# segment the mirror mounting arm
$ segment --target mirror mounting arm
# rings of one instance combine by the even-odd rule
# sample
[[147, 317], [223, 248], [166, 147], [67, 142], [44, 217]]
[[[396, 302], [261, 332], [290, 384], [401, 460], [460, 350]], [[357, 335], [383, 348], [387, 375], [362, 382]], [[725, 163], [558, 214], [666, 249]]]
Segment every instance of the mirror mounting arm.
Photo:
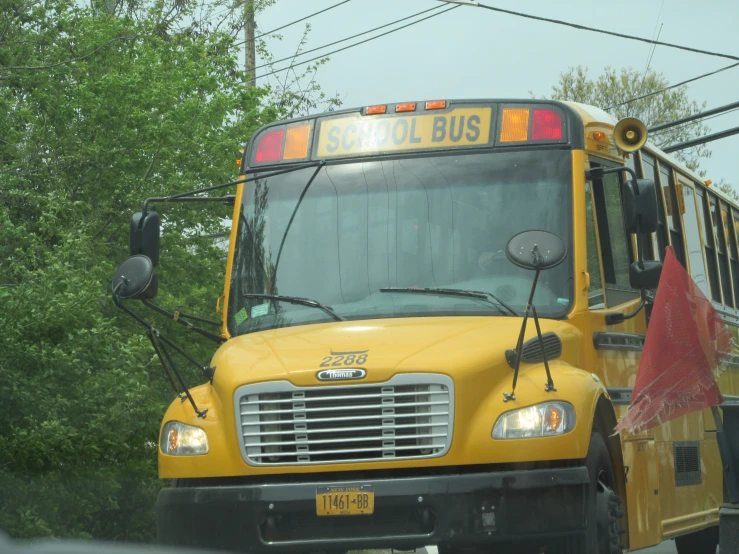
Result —
[[[181, 318], [190, 317], [185, 314], [172, 313], [153, 303], [146, 299], [141, 299], [142, 303], [149, 308], [165, 316], [188, 329], [201, 335], [219, 344], [223, 343], [226, 339], [222, 336], [211, 333], [193, 325]], [[204, 321], [208, 321], [201, 318], [197, 318]]]
[[[114, 289], [112, 296], [114, 304], [138, 323], [144, 327], [164, 370], [178, 397], [189, 400], [198, 417], [205, 418], [206, 414], [208, 410], [199, 410], [181, 374], [165, 346], [167, 344], [200, 369], [204, 376], [211, 375], [210, 380], [215, 369], [201, 365], [164, 336], [160, 334], [160, 332], [144, 319], [121, 303], [117, 293], [123, 283]], [[172, 373], [176, 377], [183, 392], [177, 387], [173, 378]]]
[[[592, 168], [585, 171], [586, 179], [591, 180], [602, 177], [603, 175], [615, 173], [619, 173], [622, 171], [626, 171], [630, 173], [636, 183], [637, 177], [635, 171], [631, 168], [625, 166], [610, 168], [604, 168], [599, 166], [599, 167]], [[635, 192], [638, 196], [639, 193], [638, 188]]]
[[[537, 267], [530, 294], [524, 313], [522, 325], [517, 342], [515, 354], [515, 362], [512, 389], [511, 393], [503, 392], [503, 402], [516, 399], [515, 394], [515, 390], [518, 378], [526, 328], [530, 313], [532, 313], [538, 340], [547, 378], [544, 388], [545, 392], [557, 392], [551, 374], [546, 354], [537, 312], [533, 303], [533, 299], [541, 269]], [[535, 259], [539, 262], [538, 248], [535, 244], [533, 248]]]
[[632, 313], [628, 314], [624, 314], [620, 312], [606, 314], [605, 319], [606, 325], [613, 325], [621, 323], [626, 320], [634, 318], [645, 306], [647, 304], [643, 298], [640, 303]]
[[[142, 208], [142, 219], [146, 214], [150, 203], [157, 202], [224, 202], [231, 205], [235, 200], [235, 195], [230, 195], [219, 197], [199, 197], [195, 195], [231, 187], [241, 184], [246, 183], [279, 175], [308, 167], [313, 167], [318, 164], [314, 162], [298, 166], [293, 166], [287, 169], [269, 172], [270, 168], [266, 168], [261, 171], [268, 173], [262, 176], [257, 168], [249, 169], [249, 172], [258, 174], [254, 177], [246, 178], [244, 174], [238, 179], [225, 183], [204, 188], [192, 190], [167, 197], [161, 197], [149, 198], [144, 201]], [[321, 164], [326, 164], [322, 160]]]

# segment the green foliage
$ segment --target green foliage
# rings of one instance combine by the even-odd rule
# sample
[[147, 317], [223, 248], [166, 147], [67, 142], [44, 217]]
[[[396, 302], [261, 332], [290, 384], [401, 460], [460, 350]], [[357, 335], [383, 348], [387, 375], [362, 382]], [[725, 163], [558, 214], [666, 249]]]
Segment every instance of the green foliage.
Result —
[[722, 179], [713, 186], [717, 188], [726, 194], [732, 199], [736, 202], [739, 202], [739, 194], [735, 188], [729, 183], [723, 179]]
[[[606, 67], [601, 75], [594, 79], [589, 77], [588, 67], [576, 66], [560, 74], [558, 83], [552, 87], [551, 99], [573, 101], [593, 105], [608, 111], [617, 120], [626, 117], [636, 117], [645, 123], [648, 128], [663, 123], [686, 117], [704, 111], [706, 103], [701, 104], [689, 98], [687, 86], [683, 86], [624, 105], [618, 105], [633, 98], [642, 96], [669, 86], [669, 82], [664, 75], [651, 69], [645, 72], [632, 68], [622, 68], [618, 71], [610, 67]], [[698, 120], [686, 124], [650, 134], [650, 140], [659, 147], [680, 143], [706, 135], [710, 132], [710, 128]], [[697, 171], [700, 165], [700, 159], [711, 157], [711, 151], [704, 144], [687, 150], [674, 152], [675, 156], [683, 161], [691, 169]]]
[[[239, 150], [256, 128], [288, 113], [273, 100], [274, 90], [264, 87], [246, 88], [232, 35], [194, 18], [198, 6], [191, 2], [118, 3], [100, 0], [91, 9], [66, 0], [0, 0], [0, 203], [0, 440], [0, 529], [14, 537], [92, 537], [109, 540], [150, 541], [155, 537], [154, 502], [160, 486], [156, 470], [156, 443], [162, 414], [173, 397], [145, 334], [111, 304], [110, 283], [114, 268], [126, 258], [128, 219], [146, 197], [166, 195], [229, 181], [235, 176]], [[215, 301], [223, 289], [223, 253], [201, 235], [221, 233], [231, 207], [154, 206], [164, 217], [159, 305], [215, 319]], [[163, 322], [159, 325], [198, 359], [207, 363], [215, 347]], [[183, 361], [186, 378], [193, 386], [204, 379]], [[131, 308], [149, 315], [135, 302]]]

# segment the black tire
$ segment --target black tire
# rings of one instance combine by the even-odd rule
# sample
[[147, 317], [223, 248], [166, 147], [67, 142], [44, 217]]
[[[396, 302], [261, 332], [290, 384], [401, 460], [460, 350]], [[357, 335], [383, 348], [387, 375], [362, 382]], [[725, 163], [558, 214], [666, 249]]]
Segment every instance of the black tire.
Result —
[[586, 510], [586, 533], [584, 537], [570, 537], [555, 547], [554, 551], [570, 554], [621, 554], [623, 547], [621, 543], [621, 537], [623, 533], [621, 526], [621, 519], [625, 514], [619, 509], [622, 502], [615, 492], [616, 482], [612, 463], [603, 437], [595, 431], [591, 436], [586, 462], [590, 479]]
[[678, 537], [674, 540], [678, 554], [716, 554], [719, 542], [719, 527], [715, 526], [691, 534]]

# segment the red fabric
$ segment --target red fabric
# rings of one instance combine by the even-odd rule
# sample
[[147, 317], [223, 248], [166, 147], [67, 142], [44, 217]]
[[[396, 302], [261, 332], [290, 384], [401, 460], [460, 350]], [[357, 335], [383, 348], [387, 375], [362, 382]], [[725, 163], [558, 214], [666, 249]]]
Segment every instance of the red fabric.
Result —
[[716, 311], [676, 258], [672, 247], [668, 247], [632, 395], [632, 400], [626, 415], [617, 426], [616, 430], [638, 433], [694, 411], [718, 405], [723, 402], [716, 379], [723, 354], [731, 351], [731, 333]]

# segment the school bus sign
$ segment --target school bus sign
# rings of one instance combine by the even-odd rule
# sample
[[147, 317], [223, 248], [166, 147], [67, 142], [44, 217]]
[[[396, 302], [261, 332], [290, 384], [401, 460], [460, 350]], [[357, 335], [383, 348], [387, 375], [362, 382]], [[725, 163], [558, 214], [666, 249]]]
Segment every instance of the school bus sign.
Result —
[[477, 107], [473, 108], [456, 108], [445, 113], [421, 114], [402, 116], [396, 114], [369, 118], [358, 114], [321, 120], [318, 136], [317, 156], [321, 159], [382, 152], [437, 148], [462, 147], [485, 145], [490, 142], [490, 135], [492, 112], [492, 107]]

